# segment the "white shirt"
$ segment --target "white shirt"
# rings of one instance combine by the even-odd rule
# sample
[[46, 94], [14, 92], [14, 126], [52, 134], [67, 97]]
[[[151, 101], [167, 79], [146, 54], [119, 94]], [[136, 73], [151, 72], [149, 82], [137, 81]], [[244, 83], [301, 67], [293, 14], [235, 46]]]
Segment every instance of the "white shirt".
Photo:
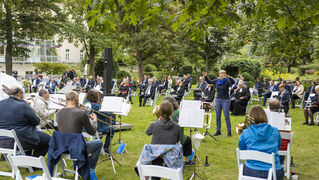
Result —
[[151, 86], [152, 85], [149, 85], [146, 91], [146, 94], [149, 95], [150, 94]]
[[3, 93], [2, 86], [3, 85], [4, 85], [8, 87], [9, 89], [13, 87], [13, 86], [17, 86], [21, 87], [15, 78], [4, 73], [0, 72], [0, 101], [5, 99], [9, 97], [4, 91]]
[[37, 78], [33, 80], [33, 86], [37, 86], [36, 85]]

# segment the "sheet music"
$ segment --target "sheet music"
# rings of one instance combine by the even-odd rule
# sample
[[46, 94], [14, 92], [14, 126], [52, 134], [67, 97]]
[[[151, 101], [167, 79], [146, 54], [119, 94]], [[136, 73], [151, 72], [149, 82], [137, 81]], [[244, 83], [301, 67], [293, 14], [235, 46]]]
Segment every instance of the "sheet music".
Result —
[[103, 99], [102, 106], [100, 110], [102, 112], [108, 112], [121, 113], [121, 110], [124, 99], [123, 97], [109, 96], [105, 96]]
[[275, 127], [279, 130], [285, 130], [285, 114], [283, 113], [273, 112], [269, 112], [268, 124], [269, 124]]
[[65, 94], [69, 92], [75, 90], [73, 89], [77, 89], [76, 88], [75, 84], [74, 86], [70, 85], [66, 85], [65, 87], [58, 91], [58, 93], [63, 94]]
[[67, 100], [66, 99], [65, 94], [51, 94], [50, 97], [48, 105], [49, 110], [50, 109], [61, 109], [65, 107], [58, 104], [62, 104], [66, 105], [65, 101], [60, 101], [59, 99]]
[[200, 109], [192, 110], [184, 110], [180, 111], [179, 119], [179, 123], [180, 127], [188, 127], [199, 128], [203, 128], [204, 115], [205, 111], [206, 110]]
[[132, 104], [127, 103], [123, 103], [121, 108], [121, 112], [119, 113], [113, 113], [116, 114], [124, 116], [128, 116], [128, 115], [130, 111], [132, 106], [130, 105]]
[[181, 103], [181, 109], [186, 110], [199, 110], [201, 106], [202, 102], [201, 101], [189, 100], [183, 100]]
[[86, 93], [80, 93], [79, 96], [79, 102], [80, 104], [84, 104], [84, 100], [85, 100]]

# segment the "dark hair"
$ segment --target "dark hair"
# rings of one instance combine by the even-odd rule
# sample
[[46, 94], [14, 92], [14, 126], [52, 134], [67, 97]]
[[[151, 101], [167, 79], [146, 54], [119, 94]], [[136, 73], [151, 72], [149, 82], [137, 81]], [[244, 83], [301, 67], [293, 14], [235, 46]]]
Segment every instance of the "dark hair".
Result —
[[172, 104], [168, 101], [163, 101], [160, 105], [159, 109], [159, 113], [162, 118], [166, 119], [170, 119], [171, 116], [173, 112], [173, 108]]
[[86, 99], [91, 102], [98, 103], [99, 103], [100, 99], [100, 96], [98, 91], [94, 89], [91, 89], [88, 93]]
[[263, 108], [259, 105], [256, 105], [252, 107], [249, 113], [249, 115], [252, 119], [253, 118], [255, 124], [268, 123], [268, 119], [266, 114]]
[[173, 107], [174, 111], [175, 110], [179, 109], [179, 105], [174, 97], [169, 95], [170, 96], [166, 96], [163, 101], [167, 101], [170, 102]]
[[39, 96], [42, 97], [44, 97], [42, 96], [48, 92], [48, 90], [46, 89], [41, 89], [39, 92]]
[[9, 95], [12, 96], [17, 96], [20, 92], [23, 93], [23, 92], [22, 88], [16, 86], [12, 88], [9, 90]]

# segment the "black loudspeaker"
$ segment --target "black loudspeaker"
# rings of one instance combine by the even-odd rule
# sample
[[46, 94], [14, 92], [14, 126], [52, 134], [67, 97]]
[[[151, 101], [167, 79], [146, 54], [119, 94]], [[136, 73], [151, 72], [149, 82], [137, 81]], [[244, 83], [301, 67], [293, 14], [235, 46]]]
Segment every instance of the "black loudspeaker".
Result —
[[108, 96], [111, 95], [112, 85], [112, 81], [113, 61], [112, 52], [112, 48], [105, 48], [104, 53], [104, 69], [103, 73], [104, 85], [103, 90], [104, 96]]

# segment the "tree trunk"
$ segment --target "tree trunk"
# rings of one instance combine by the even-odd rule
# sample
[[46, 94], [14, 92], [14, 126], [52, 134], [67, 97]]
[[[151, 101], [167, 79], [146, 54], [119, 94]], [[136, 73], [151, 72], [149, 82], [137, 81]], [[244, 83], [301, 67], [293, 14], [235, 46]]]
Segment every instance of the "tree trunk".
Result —
[[8, 75], [12, 75], [12, 60], [13, 42], [13, 30], [11, 21], [12, 19], [12, 15], [10, 6], [7, 4], [5, 4], [6, 14], [5, 22], [6, 28], [6, 51], [5, 60], [6, 72]]
[[288, 73], [291, 73], [291, 65], [288, 65]]
[[139, 79], [142, 80], [143, 78], [143, 73], [144, 75], [143, 68], [143, 60], [141, 56], [141, 52], [139, 51], [137, 51], [136, 56], [138, 65]]
[[209, 64], [208, 60], [209, 62], [208, 53], [205, 52], [205, 62], [206, 60], [205, 65], [205, 70], [208, 74], [209, 66], [209, 65], [208, 62]]
[[92, 40], [90, 40], [89, 55], [90, 72], [90, 76], [96, 77], [95, 76], [95, 48], [93, 44], [92, 45]]

